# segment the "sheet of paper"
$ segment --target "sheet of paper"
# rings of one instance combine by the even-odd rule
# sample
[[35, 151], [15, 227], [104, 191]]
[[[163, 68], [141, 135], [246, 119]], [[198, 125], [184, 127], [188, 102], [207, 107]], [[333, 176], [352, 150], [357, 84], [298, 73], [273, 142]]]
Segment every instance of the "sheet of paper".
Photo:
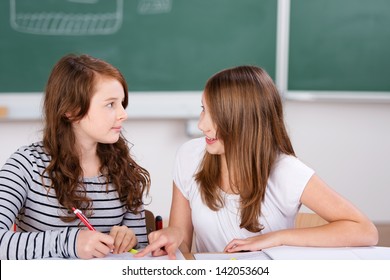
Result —
[[390, 260], [390, 247], [353, 247], [355, 248], [351, 248], [351, 251], [361, 259], [364, 260]]
[[220, 253], [200, 253], [194, 254], [194, 258], [197, 260], [228, 260], [232, 259], [243, 260], [271, 260], [269, 259], [278, 260], [360, 260], [390, 260], [390, 247], [338, 247], [334, 248], [314, 247], [281, 246], [280, 246], [276, 247], [268, 248], [258, 252], [249, 252], [228, 254]]
[[306, 247], [284, 246], [278, 246], [280, 247], [275, 247], [264, 249], [265, 253], [275, 260], [356, 260], [361, 258], [353, 252], [351, 248], [341, 247], [334, 248], [312, 247]]
[[263, 252], [261, 251], [257, 251], [255, 252], [251, 252], [229, 253], [230, 254], [222, 253], [195, 253], [193, 257], [197, 260], [270, 260], [269, 256]]
[[[133, 256], [135, 255], [131, 253], [123, 253], [121, 254], [110, 254], [103, 258], [100, 259], [103, 260], [167, 260], [169, 259], [167, 255], [158, 257], [154, 257], [149, 254], [144, 257], [138, 258]], [[176, 259], [179, 260], [185, 260], [185, 258], [181, 252], [179, 251], [181, 250], [177, 250], [176, 253]]]

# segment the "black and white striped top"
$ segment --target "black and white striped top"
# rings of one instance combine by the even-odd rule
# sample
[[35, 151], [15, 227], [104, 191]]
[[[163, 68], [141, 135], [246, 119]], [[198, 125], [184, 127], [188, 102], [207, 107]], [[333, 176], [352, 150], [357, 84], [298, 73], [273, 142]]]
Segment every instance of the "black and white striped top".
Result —
[[[42, 141], [20, 148], [10, 157], [0, 171], [0, 259], [35, 259], [51, 257], [77, 258], [76, 249], [76, 238], [79, 230], [85, 226], [77, 219], [71, 223], [62, 222], [59, 216], [64, 216], [68, 209], [63, 208], [59, 203], [52, 188], [48, 194], [48, 186], [50, 186], [50, 180], [46, 174], [44, 178], [44, 187], [42, 183], [42, 175], [51, 158], [44, 152]], [[125, 204], [119, 200], [117, 191], [110, 184], [107, 193], [106, 188], [105, 176], [83, 178], [87, 192], [87, 196], [93, 200], [93, 214], [89, 219], [92, 225], [99, 231], [106, 233], [115, 225], [125, 225], [133, 230], [139, 240], [139, 248], [147, 245], [147, 236], [144, 209], [136, 215], [126, 210]], [[16, 233], [11, 229], [14, 221], [18, 227]]]

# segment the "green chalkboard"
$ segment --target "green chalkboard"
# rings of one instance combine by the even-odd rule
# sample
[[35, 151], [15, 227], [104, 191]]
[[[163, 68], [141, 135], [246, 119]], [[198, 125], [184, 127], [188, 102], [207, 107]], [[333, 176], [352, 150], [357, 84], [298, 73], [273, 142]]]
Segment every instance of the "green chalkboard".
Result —
[[115, 65], [124, 73], [131, 91], [187, 91], [202, 90], [207, 78], [217, 71], [227, 67], [243, 64], [254, 64], [264, 67], [274, 78], [275, 74], [277, 4], [276, 0], [110, 0], [1, 0], [0, 5], [0, 92], [42, 92], [53, 64], [62, 56], [68, 53], [87, 53], [104, 59]]
[[345, 91], [390, 92], [390, 0], [291, 0], [288, 82], [288, 90]]

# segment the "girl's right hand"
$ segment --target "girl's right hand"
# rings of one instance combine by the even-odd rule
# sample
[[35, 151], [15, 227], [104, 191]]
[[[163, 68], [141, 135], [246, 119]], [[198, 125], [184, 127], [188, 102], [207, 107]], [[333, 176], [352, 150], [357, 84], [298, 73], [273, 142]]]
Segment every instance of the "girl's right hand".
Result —
[[163, 229], [156, 231], [151, 232], [148, 237], [149, 239], [149, 245], [145, 247], [142, 251], [139, 252], [134, 255], [136, 257], [141, 257], [145, 256], [150, 253], [153, 256], [157, 256], [168, 255], [169, 259], [176, 259], [176, 252], [183, 240], [183, 235], [182, 231], [178, 228], [172, 227], [168, 227]]
[[114, 248], [114, 239], [112, 236], [96, 231], [84, 230], [80, 230], [78, 234], [76, 246], [77, 246], [77, 253], [78, 257], [82, 259], [101, 258], [105, 256], [111, 252]]

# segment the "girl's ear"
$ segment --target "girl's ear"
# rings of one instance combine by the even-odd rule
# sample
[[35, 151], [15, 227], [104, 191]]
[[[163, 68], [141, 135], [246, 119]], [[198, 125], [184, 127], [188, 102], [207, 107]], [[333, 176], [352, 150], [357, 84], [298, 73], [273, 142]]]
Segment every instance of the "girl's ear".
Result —
[[79, 113], [79, 109], [77, 109], [73, 111], [69, 111], [65, 113], [63, 117], [69, 121], [70, 122], [75, 122], [78, 118], [77, 114]]
[[68, 112], [64, 114], [64, 118], [70, 122], [74, 122], [75, 118], [74, 119], [74, 114], [70, 113], [72, 112]]
[[64, 115], [64, 118], [71, 122], [72, 122], [72, 114], [70, 112], [66, 112]]

